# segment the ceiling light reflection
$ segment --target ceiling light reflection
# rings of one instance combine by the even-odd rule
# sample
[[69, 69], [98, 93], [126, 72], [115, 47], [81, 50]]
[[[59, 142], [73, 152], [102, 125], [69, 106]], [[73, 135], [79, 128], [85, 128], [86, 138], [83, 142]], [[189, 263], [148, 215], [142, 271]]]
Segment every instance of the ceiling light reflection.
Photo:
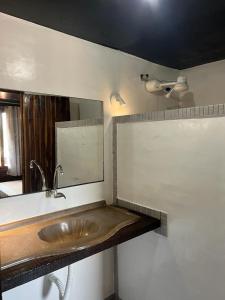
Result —
[[159, 0], [143, 0], [146, 2], [144, 3], [149, 3], [150, 4], [152, 8], [157, 8], [159, 4]]

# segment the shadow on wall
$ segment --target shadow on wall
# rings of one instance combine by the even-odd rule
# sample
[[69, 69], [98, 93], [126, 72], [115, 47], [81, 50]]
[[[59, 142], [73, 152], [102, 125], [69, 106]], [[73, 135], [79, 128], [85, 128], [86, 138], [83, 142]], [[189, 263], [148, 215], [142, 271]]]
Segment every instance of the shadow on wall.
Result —
[[194, 96], [193, 92], [189, 92], [185, 93], [182, 97], [181, 96], [179, 100], [180, 104], [180, 107], [194, 107], [195, 105]]
[[[168, 99], [165, 98], [168, 102], [166, 106], [166, 109], [174, 109], [181, 108], [194, 107], [195, 105], [194, 96], [193, 92], [188, 92], [183, 95], [182, 96], [177, 94], [175, 95], [174, 95]], [[169, 100], [171, 101], [168, 101]]]
[[170, 98], [166, 98], [164, 93], [158, 93], [157, 96], [157, 109], [155, 110], [166, 110], [182, 108], [193, 107], [195, 106], [194, 96], [193, 92], [188, 92], [183, 95], [182, 96], [176, 93], [173, 93]]
[[43, 287], [42, 294], [43, 298], [45, 298], [49, 295], [52, 284], [47, 278], [45, 275], [43, 283]]

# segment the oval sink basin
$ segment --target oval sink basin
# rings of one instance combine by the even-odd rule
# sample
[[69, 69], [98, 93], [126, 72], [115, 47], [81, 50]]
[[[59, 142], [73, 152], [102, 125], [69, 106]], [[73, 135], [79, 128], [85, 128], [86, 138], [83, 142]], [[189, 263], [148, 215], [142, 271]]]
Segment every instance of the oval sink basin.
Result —
[[38, 234], [39, 238], [44, 241], [50, 243], [65, 243], [69, 242], [69, 243], [90, 237], [98, 231], [99, 227], [95, 222], [84, 219], [81, 219], [75, 218], [73, 219], [68, 219], [59, 223], [54, 224], [46, 227], [39, 231]]
[[123, 228], [138, 221], [140, 217], [131, 213], [124, 209], [101, 204], [91, 204], [82, 208], [73, 208], [66, 211], [57, 212], [20, 221], [11, 224], [0, 226], [0, 242], [1, 246], [0, 261], [0, 265], [2, 269], [6, 269], [16, 265], [23, 264], [40, 259], [60, 255], [66, 254], [85, 249], [92, 246], [99, 245], [111, 237]]

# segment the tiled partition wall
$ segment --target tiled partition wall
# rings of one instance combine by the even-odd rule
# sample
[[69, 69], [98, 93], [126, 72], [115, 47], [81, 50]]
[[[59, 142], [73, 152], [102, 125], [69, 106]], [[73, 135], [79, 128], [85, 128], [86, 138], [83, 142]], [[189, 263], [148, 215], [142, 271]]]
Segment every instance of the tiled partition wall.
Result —
[[119, 297], [124, 300], [171, 300], [209, 300], [214, 299], [223, 300], [225, 292], [224, 280], [225, 274], [224, 240], [225, 232], [224, 220], [225, 204], [225, 105], [214, 105], [148, 113], [114, 118], [114, 201], [124, 206], [160, 217], [168, 213], [168, 233], [166, 237], [152, 232], [118, 246], [118, 283]]
[[188, 119], [212, 118], [215, 117], [225, 117], [225, 104], [214, 104], [216, 105], [211, 105], [194, 107], [184, 108], [171, 110], [159, 111], [148, 112], [140, 114], [127, 115], [121, 116], [117, 116], [113, 118], [113, 199], [114, 203], [118, 203], [117, 173], [118, 169], [117, 170], [118, 153], [117, 148], [118, 128], [121, 124], [143, 122], [150, 122], [171, 120]]
[[139, 202], [139, 199], [136, 199], [135, 203], [129, 199], [118, 199], [118, 191], [117, 174], [118, 170], [117, 165], [118, 161], [117, 157], [118, 155], [117, 148], [118, 128], [121, 124], [141, 122], [150, 122], [171, 120], [186, 119], [194, 119], [205, 118], [220, 117], [225, 115], [225, 104], [217, 104], [213, 105], [186, 108], [171, 110], [150, 112], [139, 114], [119, 116], [113, 118], [113, 164], [114, 168], [113, 173], [113, 195], [114, 203], [119, 204], [119, 205], [157, 218], [161, 220], [161, 227], [157, 232], [163, 235], [167, 236], [167, 213], [156, 209], [151, 209], [144, 206]]

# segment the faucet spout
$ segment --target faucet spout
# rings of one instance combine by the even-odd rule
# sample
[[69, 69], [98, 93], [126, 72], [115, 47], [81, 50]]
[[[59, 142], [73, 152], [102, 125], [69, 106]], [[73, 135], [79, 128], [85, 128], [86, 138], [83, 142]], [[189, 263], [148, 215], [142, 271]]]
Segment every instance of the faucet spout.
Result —
[[41, 167], [36, 161], [37, 160], [31, 160], [29, 165], [30, 169], [33, 169], [35, 164], [38, 169], [41, 175], [42, 183], [42, 191], [46, 191], [47, 190], [46, 181], [43, 169]]

